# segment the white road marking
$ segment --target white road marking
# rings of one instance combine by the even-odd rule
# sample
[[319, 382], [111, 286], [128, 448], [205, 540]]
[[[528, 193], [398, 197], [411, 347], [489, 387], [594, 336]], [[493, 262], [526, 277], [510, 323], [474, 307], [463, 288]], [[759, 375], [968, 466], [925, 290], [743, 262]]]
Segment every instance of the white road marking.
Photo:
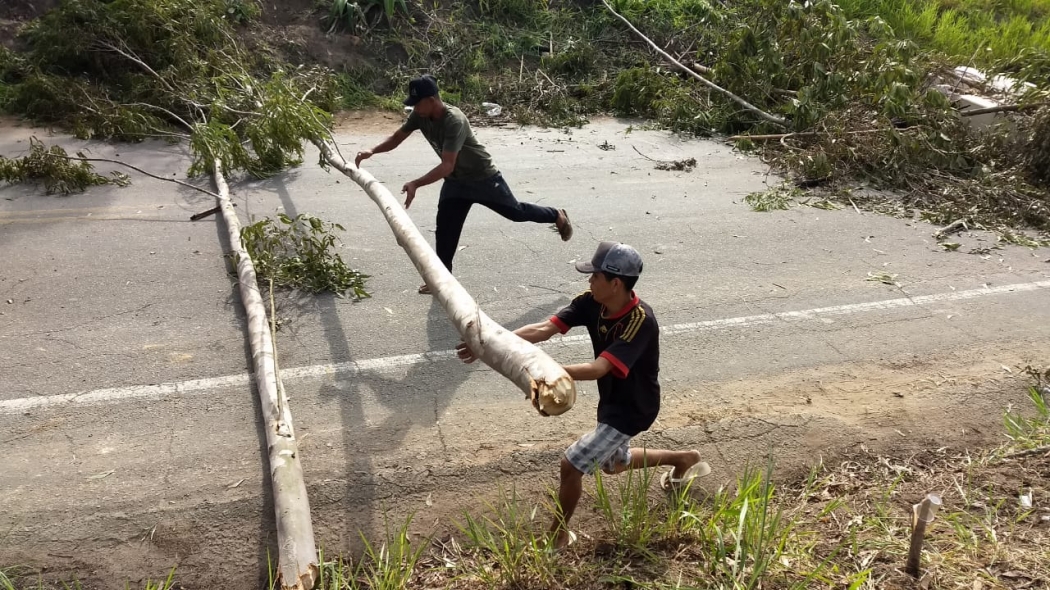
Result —
[[[1033, 282], [878, 301], [785, 312], [762, 314], [664, 326], [661, 330], [664, 335], [672, 335], [744, 328], [781, 322], [797, 322], [821, 320], [827, 317], [923, 306], [938, 303], [967, 300], [1011, 293], [1028, 292], [1050, 288], [1050, 281]], [[249, 373], [177, 382], [101, 389], [61, 395], [31, 397], [0, 401], [0, 415], [21, 413], [42, 408], [55, 408], [71, 405], [95, 405], [117, 403], [145, 399], [158, 399], [176, 395], [200, 395], [216, 389], [250, 385], [252, 378]], [[351, 375], [369, 372], [381, 372], [418, 364], [440, 362], [455, 358], [453, 349], [425, 353], [394, 356], [340, 363], [281, 369], [282, 380], [288, 381], [334, 375]], [[559, 338], [543, 345], [573, 345], [589, 341], [587, 335], [573, 335]]]

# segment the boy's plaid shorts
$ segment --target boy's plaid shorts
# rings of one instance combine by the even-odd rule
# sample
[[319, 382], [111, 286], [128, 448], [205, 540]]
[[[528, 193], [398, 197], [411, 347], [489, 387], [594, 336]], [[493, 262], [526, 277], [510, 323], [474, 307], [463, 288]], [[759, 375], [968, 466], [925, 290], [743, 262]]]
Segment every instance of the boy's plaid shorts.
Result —
[[606, 424], [599, 423], [595, 429], [583, 435], [566, 450], [565, 457], [576, 469], [585, 474], [593, 474], [599, 466], [605, 471], [614, 471], [620, 466], [630, 463], [630, 454], [629, 445], [631, 437]]

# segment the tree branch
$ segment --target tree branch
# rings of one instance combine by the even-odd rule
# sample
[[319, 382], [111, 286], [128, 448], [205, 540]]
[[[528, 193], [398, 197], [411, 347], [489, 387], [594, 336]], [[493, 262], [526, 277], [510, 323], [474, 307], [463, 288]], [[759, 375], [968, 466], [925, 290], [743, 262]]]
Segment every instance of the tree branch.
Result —
[[198, 191], [216, 198], [220, 198], [216, 193], [176, 179], [163, 177], [153, 174], [135, 166], [118, 160], [103, 158], [88, 158], [76, 156], [70, 156], [66, 155], [65, 159], [89, 162], [105, 162], [120, 165], [129, 168], [149, 177], [159, 180], [174, 183]]
[[161, 76], [146, 63], [132, 53], [124, 50], [109, 42], [99, 42], [100, 46], [115, 52], [135, 63], [153, 76], [170, 92], [175, 93], [174, 88]]
[[[781, 140], [796, 137], [814, 137], [822, 135], [830, 135], [836, 133], [832, 131], [813, 131], [811, 132], [801, 132], [781, 134], [751, 135], [746, 134], [736, 135], [727, 138], [727, 141], [734, 141], [744, 139], [749, 139], [755, 141]], [[840, 132], [844, 135], [875, 133], [881, 132], [889, 130], [889, 128], [879, 128], [875, 129], [869, 129]], [[922, 128], [922, 125], [915, 125], [908, 127], [899, 128], [898, 131], [905, 131]]]
[[708, 80], [687, 66], [675, 59], [636, 28], [624, 17], [615, 11], [607, 0], [601, 0], [606, 8], [616, 17], [624, 23], [636, 34], [648, 43], [656, 52], [675, 65], [682, 71], [696, 79], [712, 90], [716, 90], [740, 105], [745, 109], [766, 121], [785, 128], [787, 124], [785, 119], [770, 114], [752, 105], [742, 98]]
[[128, 107], [133, 106], [138, 106], [158, 110], [168, 115], [176, 120], [184, 126], [186, 130], [191, 131], [193, 127], [184, 119], [175, 113], [165, 108], [147, 103], [128, 103], [120, 105]]

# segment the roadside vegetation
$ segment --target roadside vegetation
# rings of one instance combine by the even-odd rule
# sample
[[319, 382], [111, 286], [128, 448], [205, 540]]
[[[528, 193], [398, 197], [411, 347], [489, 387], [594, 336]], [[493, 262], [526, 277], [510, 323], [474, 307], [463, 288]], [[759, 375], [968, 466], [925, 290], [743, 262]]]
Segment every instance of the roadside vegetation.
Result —
[[[480, 0], [476, 2], [321, 1], [312, 17], [319, 30], [358, 39], [356, 66], [339, 72], [283, 63], [287, 47], [271, 46], [258, 31], [260, 6], [250, 0], [212, 0], [177, 18], [179, 1], [102, 3], [97, 0], [76, 0], [26, 28], [21, 52], [0, 51], [0, 104], [10, 112], [71, 128], [79, 135], [128, 141], [154, 135], [186, 141], [201, 155], [190, 174], [205, 173], [214, 154], [233, 168], [264, 176], [300, 161], [302, 138], [323, 134], [330, 113], [347, 108], [398, 107], [406, 80], [427, 70], [439, 77], [446, 99], [485, 120], [571, 126], [602, 113], [638, 118], [685, 134], [733, 136], [740, 150], [753, 151], [802, 189], [820, 189], [819, 201], [909, 216], [919, 213], [939, 225], [966, 219], [969, 228], [1050, 230], [1050, 21], [1049, 0], [812, 0], [804, 3], [758, 0], [724, 3], [701, 0], [613, 0], [610, 5], [676, 59], [787, 124], [775, 125], [701, 85], [653, 52], [600, 2], [529, 0]], [[1036, 85], [1004, 100], [1021, 106], [990, 128], [974, 129], [951, 105], [942, 87], [960, 90], [955, 66], [972, 66]], [[481, 102], [503, 105], [501, 117], [485, 117]], [[71, 27], [84, 19], [94, 35], [71, 35]], [[294, 99], [306, 95], [313, 112], [296, 111]], [[273, 113], [264, 119], [243, 116], [244, 112]], [[263, 88], [271, 103], [252, 96]]]

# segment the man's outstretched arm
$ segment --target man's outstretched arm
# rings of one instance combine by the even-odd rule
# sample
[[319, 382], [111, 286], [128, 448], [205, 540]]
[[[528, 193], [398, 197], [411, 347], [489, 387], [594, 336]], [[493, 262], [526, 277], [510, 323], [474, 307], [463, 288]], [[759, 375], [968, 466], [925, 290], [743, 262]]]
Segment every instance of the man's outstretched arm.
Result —
[[365, 150], [358, 153], [355, 159], [355, 166], [359, 168], [362, 161], [369, 158], [378, 153], [383, 153], [391, 151], [400, 145], [411, 133], [399, 129], [390, 136], [371, 150]]

